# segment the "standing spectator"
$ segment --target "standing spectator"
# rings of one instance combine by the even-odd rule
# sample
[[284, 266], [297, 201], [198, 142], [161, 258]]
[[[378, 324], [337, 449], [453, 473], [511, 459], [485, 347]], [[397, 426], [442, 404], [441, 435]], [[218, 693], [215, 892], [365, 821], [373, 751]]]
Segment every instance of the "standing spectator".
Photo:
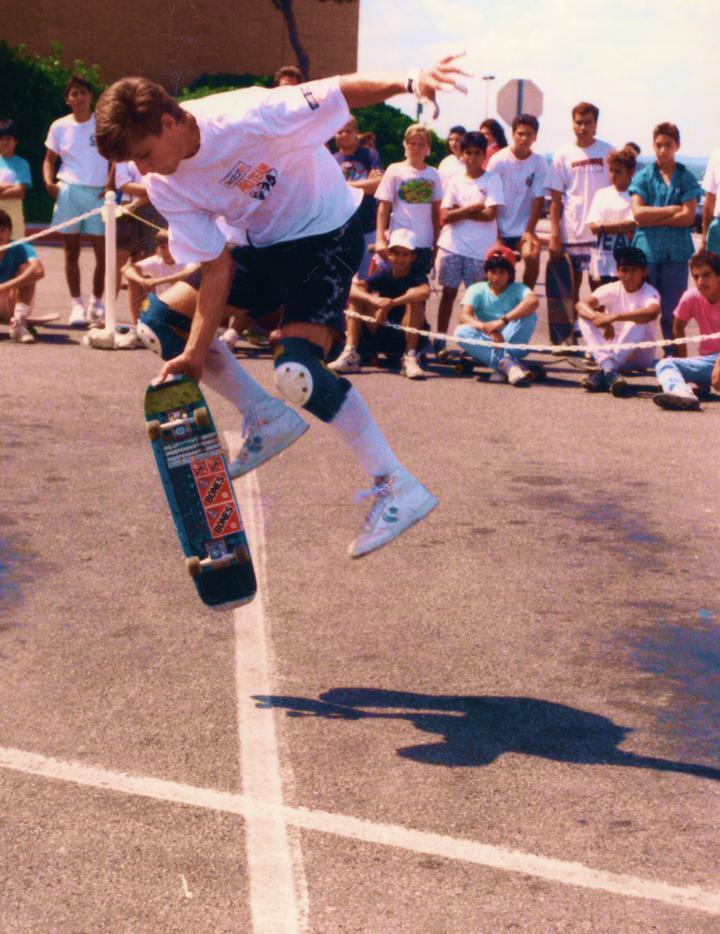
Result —
[[289, 85], [293, 86], [298, 85], [303, 82], [303, 75], [299, 67], [292, 65], [286, 65], [280, 67], [274, 75], [273, 83], [273, 87], [287, 86]]
[[702, 186], [705, 192], [705, 197], [703, 205], [702, 232], [701, 249], [707, 249], [720, 255], [720, 202], [717, 198], [717, 193], [720, 186], [720, 148], [711, 153], [706, 170], [703, 176]]
[[[65, 88], [65, 101], [72, 113], [53, 122], [46, 138], [46, 152], [43, 164], [43, 179], [48, 192], [56, 202], [52, 218], [52, 224], [59, 224], [101, 206], [109, 169], [107, 161], [100, 156], [96, 147], [96, 128], [95, 117], [91, 109], [93, 96], [90, 84], [83, 77], [72, 75]], [[74, 327], [85, 327], [88, 322], [101, 323], [104, 318], [103, 294], [105, 265], [104, 248], [104, 224], [99, 213], [66, 228], [62, 232], [65, 257], [65, 274], [71, 298], [70, 325]], [[79, 262], [81, 233], [87, 234], [90, 238], [95, 257], [92, 293], [87, 309], [82, 298]], [[56, 176], [58, 159], [61, 166]]]
[[612, 184], [606, 188], [599, 189], [593, 197], [587, 219], [588, 226], [597, 239], [591, 251], [590, 278], [603, 284], [617, 280], [615, 252], [631, 243], [637, 225], [633, 217], [628, 189], [636, 169], [636, 159], [634, 151], [631, 147], [626, 147], [619, 152], [611, 153], [608, 159], [609, 174]]
[[647, 273], [647, 259], [641, 250], [625, 245], [618, 248], [616, 254], [618, 279], [602, 285], [577, 306], [579, 327], [593, 357], [600, 367], [598, 371], [583, 377], [582, 384], [589, 392], [610, 390], [615, 397], [627, 396], [630, 387], [620, 372], [627, 369], [647, 369], [655, 363], [655, 349], [651, 347], [610, 350], [605, 344], [632, 344], [657, 340], [656, 320], [660, 312], [660, 297], [656, 290], [645, 281]]
[[584, 270], [589, 270], [594, 237], [587, 223], [587, 217], [595, 192], [609, 184], [607, 158], [614, 149], [611, 145], [595, 138], [600, 109], [591, 103], [581, 102], [572, 109], [572, 126], [576, 141], [559, 148], [554, 154], [547, 181], [551, 197], [549, 250], [551, 260], [561, 260], [563, 253], [568, 253], [573, 269], [573, 304], [577, 303]]
[[[35, 283], [44, 276], [44, 270], [35, 250], [29, 243], [14, 245], [0, 251], [0, 320], [9, 321], [11, 339], [24, 344], [34, 343], [35, 339], [27, 325], [35, 290]], [[13, 235], [12, 220], [7, 212], [0, 210], [0, 246], [6, 247], [11, 243]]]
[[[656, 367], [656, 375], [663, 391], [652, 398], [660, 408], [679, 410], [696, 410], [700, 408], [699, 400], [686, 381], [692, 382], [703, 388], [712, 387], [720, 393], [720, 338], [700, 341], [698, 356], [687, 357], [687, 345], [678, 345], [673, 356], [661, 360]], [[673, 338], [685, 337], [686, 325], [690, 320], [695, 319], [701, 336], [720, 332], [720, 256], [704, 249], [692, 257], [689, 265], [695, 284], [684, 293], [674, 313], [673, 322]]]
[[[506, 246], [493, 246], [484, 258], [487, 281], [476, 283], [467, 290], [463, 298], [459, 325], [455, 332], [455, 338], [466, 353], [483, 365], [493, 369], [490, 380], [494, 382], [508, 382], [512, 385], [526, 385], [530, 378], [529, 372], [520, 362], [529, 352], [524, 350], [493, 348], [495, 343], [528, 344], [537, 324], [538, 298], [524, 284], [515, 282], [516, 254]], [[467, 342], [468, 339], [485, 341], [487, 346]]]
[[540, 261], [540, 242], [535, 231], [543, 212], [547, 164], [544, 157], [531, 151], [539, 129], [537, 117], [527, 114], [520, 114], [514, 118], [512, 125], [512, 141], [509, 146], [495, 153], [488, 162], [488, 169], [501, 177], [505, 203], [499, 208], [498, 219], [499, 236], [502, 242], [511, 249], [520, 253], [524, 263], [523, 282], [533, 290], [538, 280]]
[[374, 196], [384, 171], [377, 151], [359, 145], [357, 121], [353, 118], [334, 135], [337, 151], [333, 156], [339, 165], [348, 184], [352, 187], [362, 191], [363, 197], [359, 210], [359, 215], [365, 239], [365, 253], [357, 274], [360, 279], [366, 279], [370, 263], [370, 254], [368, 249], [376, 240], [376, 204]]
[[[703, 193], [692, 172], [674, 159], [680, 145], [680, 132], [675, 124], [664, 122], [655, 127], [653, 133], [653, 146], [657, 160], [637, 173], [630, 186], [631, 206], [638, 228], [633, 239], [633, 245], [643, 250], [649, 261], [649, 281], [661, 295], [661, 325], [664, 338], [670, 340], [673, 330], [673, 313], [688, 284], [688, 262], [694, 251], [691, 228], [695, 222], [698, 197]], [[674, 348], [667, 348], [668, 355], [674, 352]]]
[[444, 192], [451, 177], [458, 173], [462, 174], [465, 168], [462, 157], [460, 144], [462, 139], [466, 132], [465, 128], [460, 125], [456, 125], [450, 128], [447, 143], [449, 154], [441, 160], [438, 169], [442, 181], [443, 191]]
[[157, 232], [166, 230], [167, 222], [155, 209], [149, 201], [143, 179], [133, 161], [114, 163], [111, 173], [111, 182], [116, 190], [121, 193], [121, 204], [127, 213], [122, 213], [117, 221], [116, 248], [116, 290], [119, 290], [121, 282], [121, 271], [128, 261], [136, 261], [151, 255], [155, 249]]
[[489, 161], [495, 153], [508, 146], [508, 144], [505, 132], [500, 122], [492, 118], [486, 118], [480, 125], [479, 130], [487, 138], [487, 147], [485, 161], [482, 168], [487, 170]]
[[[4, 177], [4, 181], [0, 181], [0, 205], [9, 215], [12, 222], [14, 239], [21, 239], [25, 238], [25, 226], [23, 204], [27, 189], [32, 187], [32, 179], [30, 167], [27, 161], [15, 153], [18, 140], [16, 124], [13, 120], [0, 120], [0, 170]], [[5, 171], [12, 175], [4, 175]]]
[[[497, 209], [504, 204], [502, 180], [496, 173], [483, 171], [486, 149], [486, 138], [479, 131], [464, 134], [461, 143], [465, 172], [452, 176], [444, 193], [441, 209], [442, 230], [438, 240], [438, 255], [437, 268], [438, 280], [443, 289], [438, 312], [438, 331], [444, 334], [448, 331], [454, 302], [461, 282], [468, 288], [483, 278], [485, 254], [497, 240]], [[435, 349], [442, 358], [445, 347], [439, 341]]]

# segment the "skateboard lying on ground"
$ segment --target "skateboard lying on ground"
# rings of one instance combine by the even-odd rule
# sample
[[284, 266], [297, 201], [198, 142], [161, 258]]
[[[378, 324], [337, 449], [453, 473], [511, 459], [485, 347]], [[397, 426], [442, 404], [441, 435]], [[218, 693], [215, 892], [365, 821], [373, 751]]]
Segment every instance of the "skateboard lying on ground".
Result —
[[[433, 361], [433, 365], [450, 368], [454, 373], [467, 375], [471, 373], [478, 367], [488, 369], [483, 364], [461, 351], [451, 351], [443, 359]], [[523, 359], [520, 364], [529, 371], [531, 379], [536, 382], [544, 381], [547, 375], [545, 366], [539, 362]]]
[[[33, 336], [37, 336], [36, 328], [56, 321], [60, 319], [60, 314], [57, 312], [39, 315], [33, 314], [28, 316], [23, 319], [24, 324], [29, 328]], [[11, 318], [1, 318], [0, 323], [9, 325]]]
[[252, 601], [257, 589], [254, 570], [241, 517], [214, 422], [199, 386], [187, 376], [180, 376], [161, 383], [148, 385], [145, 396], [145, 418], [157, 465], [186, 561], [188, 572], [194, 580], [200, 599], [210, 607], [228, 609]]

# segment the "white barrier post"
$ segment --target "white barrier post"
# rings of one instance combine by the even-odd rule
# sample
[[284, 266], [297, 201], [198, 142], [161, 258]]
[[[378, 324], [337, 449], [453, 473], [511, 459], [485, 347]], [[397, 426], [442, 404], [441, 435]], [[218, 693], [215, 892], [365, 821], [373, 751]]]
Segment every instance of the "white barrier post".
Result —
[[105, 329], [114, 335], [116, 327], [116, 310], [115, 306], [116, 288], [116, 203], [114, 191], [107, 191], [105, 195], [105, 283], [104, 287], [105, 297]]

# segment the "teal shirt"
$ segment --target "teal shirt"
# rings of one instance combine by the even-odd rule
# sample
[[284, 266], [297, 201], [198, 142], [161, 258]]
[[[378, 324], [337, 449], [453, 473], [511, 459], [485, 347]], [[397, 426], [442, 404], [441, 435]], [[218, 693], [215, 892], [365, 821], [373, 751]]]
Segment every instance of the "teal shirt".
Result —
[[9, 158], [0, 157], [0, 169], [6, 168], [14, 172], [16, 176], [17, 182], [24, 185], [28, 188], [32, 188], [32, 179], [30, 167], [27, 161], [21, 157], [16, 155]]
[[11, 246], [0, 254], [0, 283], [4, 283], [14, 278], [17, 274], [19, 269], [29, 260], [33, 258], [37, 258], [37, 253], [33, 247], [29, 244], [19, 244]]
[[[648, 207], [660, 207], [682, 204], [702, 195], [702, 189], [693, 175], [684, 165], [677, 163], [668, 187], [656, 163], [647, 166], [635, 175], [629, 189], [630, 196], [634, 194], [641, 196]], [[679, 228], [662, 226], [658, 227], [638, 228], [631, 244], [643, 250], [649, 262], [653, 263], [674, 262], [687, 262], [694, 252], [694, 248], [690, 227]]]
[[527, 295], [531, 294], [531, 290], [521, 282], [512, 282], [499, 296], [494, 293], [487, 282], [480, 282], [472, 285], [464, 294], [462, 304], [472, 306], [476, 318], [481, 321], [486, 322], [501, 318], [515, 308]]

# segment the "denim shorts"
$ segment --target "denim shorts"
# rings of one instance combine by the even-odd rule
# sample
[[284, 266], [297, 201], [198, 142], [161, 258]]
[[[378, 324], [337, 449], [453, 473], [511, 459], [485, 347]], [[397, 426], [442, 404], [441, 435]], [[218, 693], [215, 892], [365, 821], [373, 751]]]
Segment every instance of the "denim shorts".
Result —
[[[59, 186], [59, 191], [53, 212], [51, 224], [56, 225], [72, 219], [104, 205], [104, 189], [100, 187], [73, 184], [60, 181]], [[98, 213], [87, 219], [63, 228], [60, 234], [73, 234], [82, 233], [94, 236], [104, 236], [105, 228], [102, 216]]]

